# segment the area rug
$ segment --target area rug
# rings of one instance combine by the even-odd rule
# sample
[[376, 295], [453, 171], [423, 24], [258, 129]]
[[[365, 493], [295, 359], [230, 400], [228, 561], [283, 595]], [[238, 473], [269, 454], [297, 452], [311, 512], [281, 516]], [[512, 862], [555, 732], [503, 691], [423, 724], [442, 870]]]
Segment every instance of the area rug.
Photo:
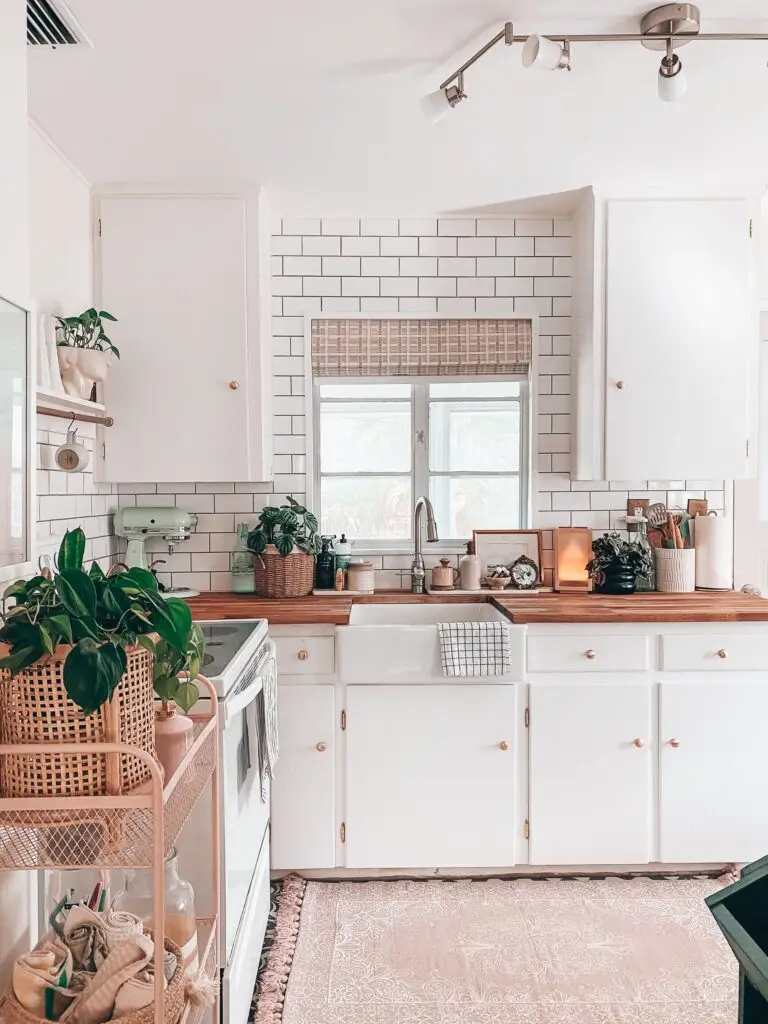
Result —
[[735, 960], [703, 901], [722, 884], [711, 879], [604, 878], [592, 879], [329, 882], [306, 882], [294, 876], [286, 880], [280, 893], [274, 940], [260, 981], [254, 1024], [732, 1024], [737, 1018], [737, 974]]

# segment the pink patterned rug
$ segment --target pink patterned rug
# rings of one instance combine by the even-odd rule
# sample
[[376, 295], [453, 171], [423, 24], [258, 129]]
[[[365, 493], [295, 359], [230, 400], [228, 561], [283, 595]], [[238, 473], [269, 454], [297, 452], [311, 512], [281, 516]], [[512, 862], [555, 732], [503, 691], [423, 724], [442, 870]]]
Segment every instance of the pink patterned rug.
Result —
[[306, 882], [294, 876], [287, 879], [281, 895], [275, 939], [261, 985], [254, 1024], [733, 1024], [737, 1011], [737, 972], [734, 960], [703, 899], [720, 886], [718, 881], [699, 879], [655, 879], [320, 882]]

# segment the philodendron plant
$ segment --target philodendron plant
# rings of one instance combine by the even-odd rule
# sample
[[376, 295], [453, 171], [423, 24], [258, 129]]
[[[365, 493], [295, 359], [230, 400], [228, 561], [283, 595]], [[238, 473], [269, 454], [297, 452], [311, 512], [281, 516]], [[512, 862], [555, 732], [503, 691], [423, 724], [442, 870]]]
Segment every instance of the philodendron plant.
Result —
[[120, 356], [119, 351], [109, 338], [104, 330], [103, 321], [117, 322], [117, 318], [105, 310], [97, 311], [94, 307], [86, 310], [78, 316], [70, 317], [56, 317], [60, 331], [58, 346], [80, 348], [112, 352], [119, 360]]
[[150, 651], [154, 658], [154, 685], [158, 698], [175, 701], [185, 712], [197, 701], [198, 693], [194, 680], [201, 667], [204, 643], [200, 626], [193, 625], [190, 608], [183, 600], [161, 596], [153, 573], [138, 567], [106, 573], [94, 561], [87, 572], [84, 567], [85, 535], [80, 527], [65, 534], [56, 559], [56, 570], [50, 578], [45, 574], [13, 583], [4, 591], [0, 641], [9, 646], [9, 653], [0, 660], [0, 666], [15, 675], [45, 656], [55, 656], [57, 644], [69, 645], [63, 668], [63, 680], [68, 696], [88, 715], [110, 700], [127, 666], [126, 649], [138, 645]]
[[292, 497], [288, 496], [286, 506], [264, 508], [258, 518], [258, 525], [249, 533], [247, 543], [250, 550], [259, 556], [265, 551], [268, 545], [274, 545], [282, 556], [286, 556], [297, 550], [304, 553], [315, 555], [321, 551], [321, 542], [317, 532], [318, 528], [318, 521], [316, 516]]

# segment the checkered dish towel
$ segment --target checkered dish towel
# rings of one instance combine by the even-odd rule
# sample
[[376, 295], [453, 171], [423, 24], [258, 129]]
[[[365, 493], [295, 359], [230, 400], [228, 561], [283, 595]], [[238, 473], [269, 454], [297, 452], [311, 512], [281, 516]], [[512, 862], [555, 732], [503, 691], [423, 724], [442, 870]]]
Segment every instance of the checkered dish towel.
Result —
[[510, 639], [508, 626], [500, 621], [477, 622], [443, 622], [437, 623], [443, 675], [447, 677], [468, 677], [506, 675], [511, 671]]

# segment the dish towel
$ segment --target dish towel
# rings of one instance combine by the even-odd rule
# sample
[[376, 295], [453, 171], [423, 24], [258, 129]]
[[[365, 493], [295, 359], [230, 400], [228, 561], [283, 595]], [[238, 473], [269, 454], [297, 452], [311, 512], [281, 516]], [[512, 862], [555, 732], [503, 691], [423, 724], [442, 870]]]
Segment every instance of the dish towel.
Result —
[[443, 675], [447, 677], [472, 677], [506, 675], [511, 671], [511, 662], [509, 629], [505, 623], [494, 621], [480, 622], [442, 622], [437, 624]]
[[257, 728], [259, 769], [262, 791], [262, 803], [267, 801], [269, 780], [274, 778], [274, 770], [279, 754], [279, 741], [277, 707], [277, 675], [274, 657], [266, 656], [262, 668], [263, 682], [262, 689], [255, 703], [256, 724]]

